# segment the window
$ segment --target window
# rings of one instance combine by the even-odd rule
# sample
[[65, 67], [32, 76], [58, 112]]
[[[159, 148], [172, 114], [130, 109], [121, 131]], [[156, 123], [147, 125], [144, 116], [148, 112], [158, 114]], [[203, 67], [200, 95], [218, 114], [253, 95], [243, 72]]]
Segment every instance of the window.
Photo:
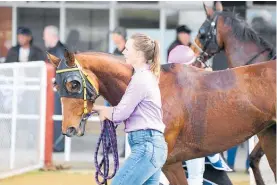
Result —
[[88, 50], [95, 51], [108, 52], [109, 30], [109, 10], [104, 10], [72, 9], [66, 9], [66, 43], [70, 50], [77, 51], [90, 51]]
[[253, 1], [253, 5], [276, 5], [276, 1]]
[[124, 27], [127, 28], [159, 28], [159, 15], [160, 15], [158, 10], [140, 10], [120, 9], [117, 11], [118, 21], [119, 25]]

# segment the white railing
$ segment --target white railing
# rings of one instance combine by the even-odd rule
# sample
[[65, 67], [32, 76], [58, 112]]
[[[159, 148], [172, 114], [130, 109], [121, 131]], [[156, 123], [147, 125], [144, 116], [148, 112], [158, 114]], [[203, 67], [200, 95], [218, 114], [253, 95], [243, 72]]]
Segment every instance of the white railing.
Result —
[[42, 61], [34, 61], [36, 62], [16, 63], [8, 63], [0, 64], [0, 165], [0, 178], [3, 178], [19, 174], [40, 168], [44, 166], [45, 131], [46, 97], [47, 77], [46, 64]]
[[[66, 162], [70, 161], [71, 157], [71, 146], [72, 142], [70, 141], [72, 141], [70, 137], [65, 136], [65, 140], [64, 155], [64, 161], [68, 161]], [[62, 121], [62, 116], [60, 115], [53, 115], [53, 120], [56, 121]], [[88, 121], [94, 121], [92, 122], [99, 121], [100, 121], [98, 116], [93, 116], [89, 118]]]

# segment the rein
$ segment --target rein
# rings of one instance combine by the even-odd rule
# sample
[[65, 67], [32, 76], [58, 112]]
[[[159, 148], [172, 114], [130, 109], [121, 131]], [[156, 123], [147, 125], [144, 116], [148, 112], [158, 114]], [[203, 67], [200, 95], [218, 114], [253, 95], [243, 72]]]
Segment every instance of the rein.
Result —
[[[96, 181], [99, 185], [106, 184], [108, 179], [112, 179], [115, 175], [119, 168], [119, 161], [117, 143], [116, 132], [116, 128], [114, 125], [114, 123], [107, 119], [103, 121], [105, 122], [101, 122], [101, 133], [97, 143], [96, 149], [94, 157], [94, 161], [96, 170], [95, 175], [95, 179]], [[114, 164], [113, 172], [109, 177], [109, 153], [111, 150], [113, 158]], [[101, 143], [102, 143], [103, 156], [101, 161], [99, 164], [98, 159], [98, 155]], [[102, 181], [98, 180], [100, 175], [103, 179]], [[102, 166], [104, 168], [102, 172], [101, 170]]]
[[[204, 42], [203, 46], [203, 50], [194, 40], [194, 43], [193, 43], [200, 52], [200, 55], [196, 58], [196, 62], [197, 61], [204, 65], [204, 68], [207, 68], [212, 66], [208, 66], [204, 60], [206, 57], [210, 58], [216, 53], [220, 51], [220, 48], [217, 42], [217, 37], [216, 39], [217, 34], [217, 30], [216, 26], [217, 26], [218, 15], [217, 15], [212, 19], [214, 20], [210, 21], [209, 20], [210, 26], [207, 36], [203, 42]], [[209, 54], [207, 51], [207, 49], [210, 44], [212, 44], [213, 48], [215, 51], [213, 54]], [[206, 30], [200, 29], [199, 32], [200, 35], [204, 34]], [[200, 40], [202, 40], [201, 38]]]
[[[272, 49], [268, 48], [265, 49], [258, 53], [248, 61], [245, 65], [253, 64], [252, 63], [253, 61], [262, 54], [266, 51], [272, 51]], [[271, 59], [274, 59], [274, 55], [273, 58]]]

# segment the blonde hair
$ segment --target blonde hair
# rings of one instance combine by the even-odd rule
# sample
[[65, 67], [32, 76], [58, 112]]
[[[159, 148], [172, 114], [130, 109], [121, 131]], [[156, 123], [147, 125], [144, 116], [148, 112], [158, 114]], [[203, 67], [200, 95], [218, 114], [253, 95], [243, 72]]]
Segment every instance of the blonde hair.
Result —
[[134, 41], [134, 48], [139, 51], [142, 51], [144, 54], [145, 59], [147, 60], [147, 64], [150, 64], [150, 69], [153, 74], [159, 79], [160, 75], [160, 51], [159, 44], [155, 39], [155, 41], [151, 39], [151, 38], [144, 34], [137, 33], [137, 34], [132, 35], [131, 39], [135, 40]]

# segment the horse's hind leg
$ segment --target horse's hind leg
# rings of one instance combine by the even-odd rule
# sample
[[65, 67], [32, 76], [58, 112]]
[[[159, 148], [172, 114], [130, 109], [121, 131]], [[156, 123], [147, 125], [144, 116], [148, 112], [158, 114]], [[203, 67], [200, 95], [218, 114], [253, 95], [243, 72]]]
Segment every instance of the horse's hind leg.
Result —
[[263, 150], [262, 149], [260, 141], [256, 144], [256, 145], [252, 152], [251, 153], [249, 158], [250, 162], [250, 166], [252, 169], [255, 179], [257, 185], [265, 185], [260, 172], [259, 167], [260, 160], [261, 158], [264, 154]]
[[276, 124], [275, 124], [258, 134], [259, 140], [259, 141], [261, 144], [261, 146], [266, 156], [269, 163], [269, 165], [272, 170], [274, 174], [275, 180], [276, 182]]
[[173, 164], [168, 165], [164, 165], [163, 169], [162, 170], [165, 175], [170, 183], [170, 185], [188, 185], [187, 179], [183, 168], [182, 166], [182, 162], [178, 162]]

